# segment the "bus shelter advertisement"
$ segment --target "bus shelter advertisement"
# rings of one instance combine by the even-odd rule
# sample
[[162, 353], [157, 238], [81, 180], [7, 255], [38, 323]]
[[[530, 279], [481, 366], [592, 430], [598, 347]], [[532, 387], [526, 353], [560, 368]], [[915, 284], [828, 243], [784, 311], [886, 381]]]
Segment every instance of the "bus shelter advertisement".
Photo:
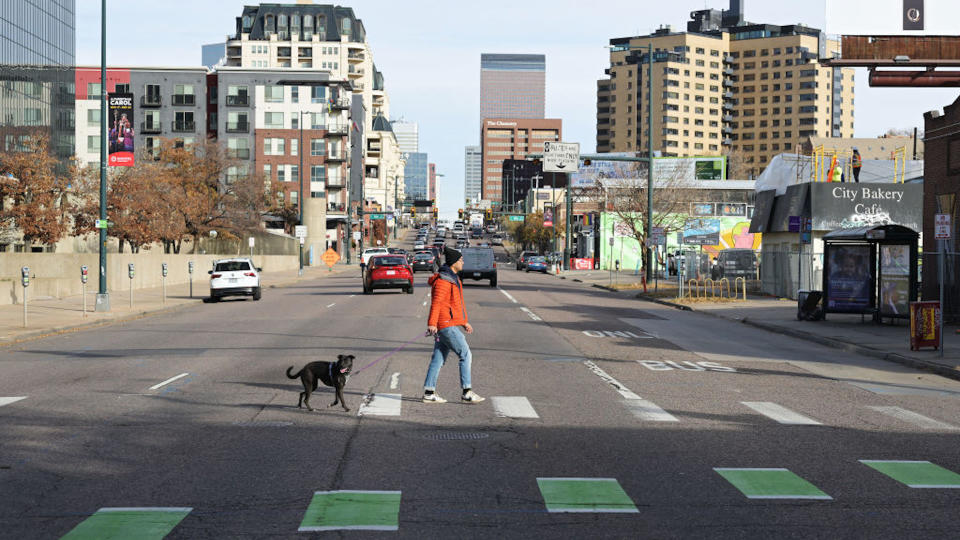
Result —
[[844, 313], [863, 313], [871, 311], [873, 307], [873, 276], [869, 269], [871, 268], [871, 245], [854, 245], [827, 246], [826, 253], [826, 261], [827, 275], [825, 291], [826, 295], [826, 307], [829, 312]]
[[909, 252], [910, 246], [904, 245], [880, 245], [880, 256], [881, 260], [880, 271], [880, 289], [881, 299], [880, 312], [882, 316], [899, 317], [908, 317], [910, 296], [909, 292], [910, 274], [910, 259]]
[[108, 166], [134, 166], [134, 124], [133, 95], [129, 93], [114, 93], [109, 95], [109, 116], [108, 133], [109, 137]]

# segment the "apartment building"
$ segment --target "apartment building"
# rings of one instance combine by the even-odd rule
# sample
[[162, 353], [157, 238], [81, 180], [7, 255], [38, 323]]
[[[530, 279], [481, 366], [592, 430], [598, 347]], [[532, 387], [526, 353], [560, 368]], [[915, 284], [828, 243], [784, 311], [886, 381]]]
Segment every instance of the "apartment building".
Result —
[[364, 199], [367, 205], [373, 204], [391, 214], [401, 206], [402, 201], [406, 198], [405, 175], [405, 160], [389, 121], [382, 114], [373, 118], [371, 122], [371, 131], [367, 134], [364, 173]]
[[[652, 82], [653, 122], [652, 149], [671, 156], [738, 155], [748, 176], [759, 174], [775, 154], [794, 151], [809, 136], [851, 137], [853, 132], [853, 69], [824, 66], [816, 60], [840, 55], [840, 43], [817, 29], [799, 25], [779, 25], [745, 23], [741, 2], [732, 1], [729, 12], [710, 9], [693, 12], [686, 32], [674, 32], [668, 25], [649, 35], [611, 39], [608, 78], [597, 81], [597, 152], [646, 151], [647, 139], [648, 82]], [[648, 47], [652, 49], [652, 72], [648, 81]]]
[[227, 36], [225, 66], [256, 68], [279, 68], [288, 70], [313, 71], [319, 70], [328, 72], [332, 80], [348, 80], [352, 85], [353, 91], [363, 95], [367, 121], [366, 132], [370, 131], [372, 119], [379, 114], [389, 118], [389, 99], [384, 87], [383, 75], [376, 68], [363, 24], [351, 8], [332, 5], [316, 5], [308, 0], [300, 0], [294, 4], [266, 3], [244, 7], [242, 14], [236, 18], [236, 32]]
[[481, 58], [480, 115], [481, 121], [487, 118], [527, 118], [542, 119], [545, 115], [545, 54], [491, 54], [483, 53]]
[[[134, 98], [134, 116], [132, 120], [136, 149], [148, 153], [159, 150], [161, 139], [171, 139], [187, 145], [202, 140], [207, 130], [207, 112], [205, 104], [207, 93], [206, 68], [144, 67], [109, 67], [107, 71], [106, 93], [131, 93]], [[99, 67], [79, 66], [75, 70], [75, 98], [74, 153], [80, 164], [94, 164], [100, 161], [101, 117], [101, 73]]]
[[481, 145], [483, 156], [481, 179], [482, 199], [491, 201], [491, 206], [498, 207], [503, 203], [503, 160], [508, 159], [525, 159], [528, 153], [543, 153], [544, 141], [560, 141], [562, 137], [562, 119], [535, 119], [489, 118], [484, 120], [481, 135]]

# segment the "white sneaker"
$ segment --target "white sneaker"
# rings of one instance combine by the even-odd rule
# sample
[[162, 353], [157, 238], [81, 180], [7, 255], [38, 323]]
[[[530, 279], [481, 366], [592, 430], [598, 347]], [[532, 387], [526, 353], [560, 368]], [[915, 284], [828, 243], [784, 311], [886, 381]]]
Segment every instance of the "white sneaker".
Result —
[[471, 389], [462, 395], [461, 400], [467, 403], [478, 403], [484, 401], [486, 398], [480, 396], [473, 391]]
[[447, 401], [436, 393], [430, 394], [424, 394], [422, 401], [424, 403], [446, 403]]

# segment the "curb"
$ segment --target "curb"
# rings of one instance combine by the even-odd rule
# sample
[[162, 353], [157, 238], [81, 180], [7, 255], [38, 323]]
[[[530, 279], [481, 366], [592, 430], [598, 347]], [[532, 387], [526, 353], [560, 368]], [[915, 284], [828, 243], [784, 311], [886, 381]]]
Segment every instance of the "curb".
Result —
[[[649, 296], [643, 293], [639, 293], [634, 297], [642, 300], [666, 306], [685, 311], [695, 311], [689, 306], [672, 302]], [[700, 313], [711, 314], [706, 312], [697, 312]]]
[[[135, 312], [119, 317], [70, 325], [53, 327], [22, 333], [8, 340], [0, 339], [0, 348], [47, 337], [84, 330], [137, 320], [150, 316], [175, 312], [195, 305], [202, 304], [206, 301], [206, 297], [197, 296], [197, 302], [186, 302], [177, 305], [155, 309]], [[267, 289], [283, 288], [300, 282], [303, 278], [299, 277], [292, 280], [288, 280], [266, 286]], [[342, 274], [350, 269], [336, 270], [322, 275]]]

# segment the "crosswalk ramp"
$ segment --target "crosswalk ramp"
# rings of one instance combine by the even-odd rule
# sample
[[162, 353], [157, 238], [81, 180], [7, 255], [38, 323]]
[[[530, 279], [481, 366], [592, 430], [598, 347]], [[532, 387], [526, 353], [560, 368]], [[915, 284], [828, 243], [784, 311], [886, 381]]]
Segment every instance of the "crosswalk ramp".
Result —
[[[299, 525], [290, 524], [291, 532], [369, 531], [399, 531], [403, 520], [404, 503], [402, 490], [343, 490], [315, 491], [310, 498], [303, 500], [303, 513]], [[595, 513], [618, 514], [643, 514], [633, 499], [646, 495], [639, 486], [634, 494], [613, 477], [531, 477], [518, 479], [515, 488], [526, 491], [534, 482], [540, 495], [540, 511], [546, 513]], [[701, 482], [711, 483], [718, 476], [728, 487], [719, 491], [732, 498], [759, 499], [787, 504], [799, 500], [828, 504], [844, 502], [804, 477], [803, 472], [781, 467], [719, 467], [701, 468], [685, 474], [699, 475]], [[173, 531], [195, 511], [193, 507], [103, 507], [74, 526], [62, 540], [112, 539], [162, 539]], [[960, 474], [929, 461], [863, 459], [856, 462], [845, 462], [838, 474], [837, 486], [853, 475], [852, 468], [864, 466], [889, 479], [891, 489], [960, 489]], [[418, 508], [417, 523], [423, 522], [422, 508]]]

